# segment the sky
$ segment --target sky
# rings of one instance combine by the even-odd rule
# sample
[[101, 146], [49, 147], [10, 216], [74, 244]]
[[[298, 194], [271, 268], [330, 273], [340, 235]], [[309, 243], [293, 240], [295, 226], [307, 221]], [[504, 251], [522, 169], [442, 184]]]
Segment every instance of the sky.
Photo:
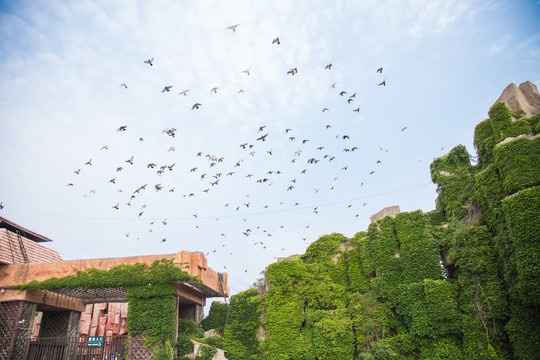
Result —
[[47, 244], [67, 260], [165, 254], [186, 250], [205, 252], [210, 269], [228, 273], [231, 295], [247, 289], [262, 276], [261, 272], [278, 258], [301, 253], [322, 234], [340, 233], [349, 238], [368, 228], [370, 216], [385, 207], [399, 205], [402, 211], [433, 211], [437, 194], [430, 177], [429, 164], [461, 143], [474, 155], [473, 132], [508, 84], [529, 81], [540, 85], [540, 1], [468, 0], [249, 1], [20, 0], [0, 2], [0, 198], [1, 216], [54, 240]]

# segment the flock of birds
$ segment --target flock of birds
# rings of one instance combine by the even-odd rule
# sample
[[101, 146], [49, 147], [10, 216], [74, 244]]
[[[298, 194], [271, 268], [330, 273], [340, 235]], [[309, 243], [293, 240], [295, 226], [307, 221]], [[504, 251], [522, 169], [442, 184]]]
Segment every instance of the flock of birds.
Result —
[[[231, 199], [221, 204], [221, 215], [211, 216], [199, 212], [194, 206], [191, 218], [199, 228], [197, 220], [213, 218], [219, 223], [220, 217], [239, 217], [245, 225], [235, 234], [220, 232], [219, 237], [226, 238], [242, 237], [247, 239], [254, 246], [267, 250], [274, 235], [286, 228], [283, 223], [272, 228], [262, 223], [255, 225], [248, 222], [251, 212], [266, 212], [270, 214], [281, 209], [293, 209], [309, 206], [295, 200], [293, 194], [300, 189], [308, 188], [312, 195], [333, 190], [338, 186], [340, 178], [347, 177], [348, 170], [355, 166], [355, 154], [359, 154], [359, 145], [355, 144], [353, 136], [348, 134], [336, 134], [332, 132], [334, 123], [329, 121], [321, 127], [320, 132], [328, 142], [320, 144], [320, 139], [311, 139], [293, 128], [280, 129], [272, 123], [255, 125], [251, 137], [238, 142], [236, 152], [240, 152], [239, 156], [233, 159], [206, 151], [193, 151], [191, 163], [163, 162], [157, 153], [155, 161], [145, 162], [140, 160], [135, 148], [130, 149], [135, 153], [125, 154], [123, 161], [110, 170], [111, 176], [102, 182], [113, 185], [110, 191], [116, 193], [117, 197], [108, 207], [114, 212], [126, 209], [135, 218], [148, 221], [147, 233], [153, 233], [156, 226], [166, 226], [174, 217], [156, 219], [147, 216], [149, 208], [161, 206], [143, 201], [149, 192], [170, 194], [178, 199], [198, 198], [216, 192], [224, 185], [237, 189], [250, 188], [254, 184], [259, 187], [256, 193], [246, 193], [242, 199]], [[356, 92], [336, 89], [337, 81], [328, 86], [353, 112], [360, 113]], [[140, 178], [140, 184], [131, 188], [117, 187], [123, 184], [123, 173], [134, 166], [148, 174], [146, 178]], [[174, 153], [183, 144], [176, 142], [179, 131], [174, 126], [158, 130], [170, 142], [166, 153]], [[96, 165], [92, 158], [82, 162], [80, 167], [73, 170], [68, 187], [77, 187], [79, 177]], [[304, 175], [319, 168], [319, 173], [327, 177], [329, 186], [323, 187], [311, 184], [304, 180]], [[130, 136], [133, 142], [144, 143], [145, 138], [130, 134], [130, 124], [122, 124], [117, 129], [117, 136]], [[280, 167], [260, 170], [261, 161], [271, 157], [288, 160], [278, 162]], [[278, 199], [280, 193], [286, 193], [288, 201], [269, 200], [265, 196], [266, 203], [261, 203], [258, 194], [266, 191], [271, 193], [270, 199]], [[382, 161], [378, 160], [366, 173], [366, 178], [358, 180], [358, 185], [362, 187], [368, 177], [375, 174]], [[199, 185], [189, 188], [173, 179], [171, 174], [178, 174], [177, 179], [190, 179], [189, 184], [193, 184], [195, 179]], [[231, 242], [225, 242], [206, 252], [207, 257], [228, 246]], [[191, 111], [204, 111], [203, 104], [195, 100], [191, 106]], [[294, 77], [299, 71], [297, 67], [292, 67], [282, 75]], [[158, 66], [152, 56], [142, 62], [150, 67]], [[88, 197], [96, 193], [96, 189], [85, 189], [83, 196]], [[148, 234], [133, 234], [126, 232], [125, 237], [142, 238]], [[177, 94], [188, 98], [192, 89], [184, 89]], [[162, 88], [161, 93], [171, 92], [173, 85], [167, 84]], [[226, 28], [236, 33], [240, 24], [234, 24]], [[104, 144], [99, 151], [108, 152], [113, 146]], [[326, 71], [332, 71], [333, 63], [320, 66]], [[270, 42], [276, 46], [281, 44], [280, 37], [276, 37]], [[387, 86], [386, 77], [373, 86]], [[313, 214], [319, 214], [319, 206], [309, 207]], [[219, 88], [214, 86], [209, 92], [218, 95]], [[251, 76], [251, 67], [241, 72]], [[322, 107], [323, 114], [331, 110], [327, 107]], [[167, 237], [160, 237], [159, 242], [167, 242]], [[122, 83], [121, 87], [127, 91], [129, 85]], [[383, 71], [381, 66], [375, 72], [382, 75]], [[389, 150], [379, 147], [382, 155]], [[360, 216], [353, 210], [352, 217]], [[301, 238], [305, 242], [309, 241], [307, 236]], [[356, 205], [346, 204], [349, 209]], [[309, 229], [309, 223], [303, 227]], [[182, 149], [183, 155], [188, 150]], [[200, 201], [206, 201], [207, 196]], [[362, 206], [368, 205], [363, 201]]]

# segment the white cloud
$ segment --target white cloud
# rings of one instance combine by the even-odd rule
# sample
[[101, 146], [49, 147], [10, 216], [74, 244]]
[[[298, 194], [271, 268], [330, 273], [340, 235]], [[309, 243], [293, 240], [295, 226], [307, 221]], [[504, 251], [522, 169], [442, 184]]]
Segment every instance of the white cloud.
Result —
[[512, 40], [512, 36], [510, 34], [506, 33], [497, 43], [491, 45], [487, 50], [490, 55], [494, 55], [499, 53], [505, 50], [509, 45], [511, 40]]

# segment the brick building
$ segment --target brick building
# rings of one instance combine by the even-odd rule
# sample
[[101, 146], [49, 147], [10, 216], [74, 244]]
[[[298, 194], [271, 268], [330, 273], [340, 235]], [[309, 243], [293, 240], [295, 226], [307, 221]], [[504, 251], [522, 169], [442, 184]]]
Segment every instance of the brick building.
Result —
[[187, 264], [186, 271], [192, 276], [197, 276], [201, 283], [192, 281], [175, 283], [178, 318], [188, 318], [198, 322], [202, 319], [204, 306], [208, 297], [227, 297], [229, 292], [226, 273], [217, 273], [207, 267], [207, 261], [202, 252], [181, 251], [175, 254], [155, 255], [112, 258], [63, 261], [57, 252], [43, 245], [52, 240], [14, 223], [0, 216], [0, 360], [20, 358], [24, 359], [28, 352], [28, 344], [32, 338], [67, 336], [103, 336], [126, 335], [127, 300], [125, 296], [126, 288], [121, 288], [94, 290], [72, 289], [57, 289], [53, 292], [38, 290], [28, 290], [20, 292], [10, 286], [25, 284], [33, 280], [41, 281], [53, 277], [62, 277], [93, 268], [107, 270], [120, 264], [151, 263], [157, 260], [168, 259], [178, 263]]

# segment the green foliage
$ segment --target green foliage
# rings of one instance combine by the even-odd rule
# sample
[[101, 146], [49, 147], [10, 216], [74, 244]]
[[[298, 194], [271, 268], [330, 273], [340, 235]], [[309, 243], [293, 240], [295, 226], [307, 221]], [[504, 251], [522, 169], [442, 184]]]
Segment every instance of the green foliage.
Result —
[[440, 264], [440, 251], [431, 237], [427, 232], [425, 215], [420, 211], [398, 214], [395, 219], [396, 233], [400, 246], [399, 254], [402, 265], [402, 283], [407, 283], [418, 282], [427, 279], [440, 279], [442, 276], [442, 270]]
[[439, 195], [437, 199], [437, 210], [442, 212], [447, 220], [455, 219], [460, 220], [466, 217], [471, 204], [471, 199], [474, 188], [474, 179], [472, 175], [473, 168], [470, 163], [469, 154], [464, 145], [459, 145], [451, 150], [447, 155], [433, 161], [431, 165], [431, 173], [432, 181], [438, 185], [437, 190]]
[[489, 118], [479, 123], [475, 128], [474, 137], [474, 145], [478, 153], [479, 157], [479, 164], [482, 166], [489, 164], [493, 161], [493, 148], [496, 143], [492, 128], [490, 119]]
[[213, 301], [211, 305], [208, 316], [201, 321], [201, 326], [207, 331], [213, 329], [217, 331], [218, 333], [223, 334], [224, 329], [227, 317], [228, 309], [228, 304], [226, 303]]
[[[144, 286], [129, 288], [126, 295], [128, 299], [128, 313], [126, 325], [129, 330], [131, 336], [144, 333], [147, 343], [161, 343], [174, 338], [176, 329], [175, 318], [176, 314], [175, 299], [176, 292], [174, 286], [170, 285], [158, 285], [154, 286]], [[154, 287], [156, 288], [154, 293]]]
[[60, 278], [52, 278], [39, 282], [34, 280], [24, 285], [16, 286], [17, 289], [22, 290], [33, 288], [45, 290], [52, 290], [60, 288], [69, 289], [77, 288], [88, 289], [98, 289], [122, 287], [131, 287], [152, 284], [169, 284], [175, 281], [183, 282], [196, 280], [183, 270], [181, 265], [175, 263], [171, 260], [164, 259], [155, 262], [149, 266], [147, 264], [139, 263], [128, 265], [123, 264], [116, 266], [109, 270], [101, 270], [93, 268], [84, 271], [80, 271], [75, 275], [71, 275]]
[[532, 186], [540, 185], [540, 136], [533, 139], [523, 137], [499, 144], [495, 148], [494, 153], [496, 162], [503, 180], [503, 185], [506, 192], [510, 194], [514, 193]]
[[259, 341], [257, 337], [260, 325], [261, 303], [261, 299], [257, 290], [252, 288], [231, 297], [223, 341], [224, 348], [228, 351], [227, 357], [232, 360], [249, 359], [259, 359], [261, 353]]
[[538, 134], [540, 131], [540, 113], [535, 115], [530, 118], [525, 119], [523, 119], [527, 121], [532, 129], [534, 134]]
[[211, 360], [217, 352], [217, 350], [215, 346], [201, 346], [199, 349], [199, 353], [196, 357], [195, 359], [207, 360]]
[[304, 258], [307, 263], [312, 263], [316, 261], [329, 261], [332, 257], [338, 253], [340, 245], [348, 240], [347, 238], [340, 234], [335, 233], [333, 234], [320, 237], [317, 241], [313, 242], [306, 250]]
[[512, 114], [504, 102], [498, 102], [491, 107], [488, 113], [489, 114], [490, 122], [496, 142], [500, 142], [509, 136], [507, 135], [508, 129], [512, 127]]
[[518, 277], [517, 286], [521, 299], [524, 303], [536, 306], [540, 306], [540, 196], [540, 186], [535, 186], [517, 193], [504, 199], [502, 202], [503, 209], [509, 229], [509, 234], [515, 250], [515, 265]]
[[48, 279], [41, 282], [34, 281], [18, 287], [21, 291], [33, 288], [51, 290], [63, 288], [68, 289], [99, 289], [125, 287], [128, 304], [127, 326], [130, 336], [141, 334], [145, 335], [145, 346], [154, 346], [154, 358], [158, 359], [165, 357], [170, 358], [171, 348], [170, 340], [175, 337], [176, 329], [175, 319], [176, 315], [175, 299], [176, 291], [172, 283], [174, 282], [199, 281], [185, 272], [181, 264], [176, 264], [171, 260], [164, 259], [156, 261], [150, 265], [139, 263], [131, 265], [119, 265], [109, 270], [100, 270], [93, 268], [79, 272], [75, 275]]
[[482, 214], [482, 220], [492, 231], [501, 232], [503, 223], [502, 219], [503, 217], [501, 206], [501, 200], [506, 194], [503, 188], [498, 168], [495, 164], [489, 164], [475, 175], [475, 183], [474, 200]]
[[179, 319], [178, 328], [178, 336], [177, 349], [178, 355], [185, 355], [193, 351], [193, 345], [190, 341], [190, 339], [200, 338], [204, 336], [204, 331], [201, 326], [192, 320], [186, 319]]

